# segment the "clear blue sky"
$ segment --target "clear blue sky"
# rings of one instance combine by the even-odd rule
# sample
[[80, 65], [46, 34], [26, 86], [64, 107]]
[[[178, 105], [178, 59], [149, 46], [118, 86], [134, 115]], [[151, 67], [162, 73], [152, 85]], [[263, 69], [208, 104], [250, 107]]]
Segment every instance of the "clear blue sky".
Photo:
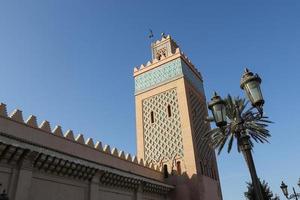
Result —
[[[270, 140], [270, 144], [255, 146], [254, 157], [259, 175], [269, 183], [273, 191], [282, 196], [279, 186], [282, 179], [289, 185], [295, 185], [300, 175], [300, 116], [299, 99], [300, 95], [300, 4], [298, 0], [243, 1], [237, 0], [215, 1], [119, 1], [63, 0], [26, 1], [2, 0], [0, 6], [0, 101], [6, 103], [10, 112], [16, 107], [23, 110], [25, 116], [36, 114], [40, 123], [44, 119], [50, 120], [52, 127], [60, 123], [65, 131], [72, 128], [75, 133], [84, 133], [85, 137], [90, 137], [134, 154], [136, 150], [135, 141], [134, 82], [132, 76], [133, 67], [147, 62], [150, 58], [150, 42], [147, 36], [148, 28], [152, 29], [157, 38], [162, 31], [171, 34], [184, 51], [203, 74], [207, 97], [211, 96], [213, 90], [217, 90], [222, 94], [243, 95], [239, 87], [240, 77], [245, 66], [260, 74], [263, 79], [262, 86], [266, 101], [265, 111], [275, 123], [270, 128], [273, 136]], [[225, 151], [218, 158], [224, 200], [241, 200], [246, 187], [245, 182], [251, 179], [242, 156], [234, 151], [228, 155]]]

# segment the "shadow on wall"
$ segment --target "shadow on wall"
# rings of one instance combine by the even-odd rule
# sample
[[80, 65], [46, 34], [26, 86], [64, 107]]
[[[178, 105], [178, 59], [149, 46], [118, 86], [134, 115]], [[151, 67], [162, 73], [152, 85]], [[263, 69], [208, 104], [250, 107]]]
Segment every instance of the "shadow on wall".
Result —
[[180, 163], [177, 163], [177, 167], [178, 171], [174, 170], [169, 175], [167, 165], [163, 165], [164, 171], [164, 177], [166, 178], [166, 182], [176, 186], [174, 190], [170, 194], [170, 199], [175, 200], [222, 200], [221, 190], [219, 181], [213, 179], [203, 175], [193, 174], [190, 178], [186, 172], [181, 173]]

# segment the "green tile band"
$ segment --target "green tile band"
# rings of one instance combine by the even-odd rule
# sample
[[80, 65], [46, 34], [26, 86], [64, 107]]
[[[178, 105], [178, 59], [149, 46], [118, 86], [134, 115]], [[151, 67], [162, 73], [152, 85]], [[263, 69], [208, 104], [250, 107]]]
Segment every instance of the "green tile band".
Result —
[[196, 89], [200, 92], [204, 94], [203, 83], [186, 64], [179, 58], [174, 60], [160, 66], [154, 69], [144, 73], [135, 77], [135, 92], [136, 94], [141, 92], [146, 91], [152, 88], [163, 84], [171, 81], [175, 79], [180, 77], [185, 76]]

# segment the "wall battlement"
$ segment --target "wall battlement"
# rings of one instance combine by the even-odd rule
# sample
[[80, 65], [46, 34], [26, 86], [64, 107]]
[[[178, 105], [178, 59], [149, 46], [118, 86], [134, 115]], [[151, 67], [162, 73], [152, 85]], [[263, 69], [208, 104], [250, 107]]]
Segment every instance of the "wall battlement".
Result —
[[179, 57], [181, 57], [191, 69], [196, 75], [198, 75], [201, 80], [202, 80], [202, 75], [190, 60], [184, 53], [184, 52], [177, 48], [174, 54], [172, 54], [166, 57], [162, 57], [161, 60], [155, 59], [151, 60], [144, 64], [142, 64], [138, 67], [139, 66], [134, 67], [134, 77], [143, 73], [149, 70], [159, 66], [163, 64]]
[[196, 75], [202, 80], [202, 78], [201, 74], [186, 55], [180, 49], [176, 43], [171, 37], [170, 35], [166, 35], [168, 36], [164, 36], [159, 40], [157, 40], [151, 44], [152, 50], [152, 60], [149, 61], [145, 64], [143, 64], [138, 67], [134, 67], [134, 77], [152, 69], [179, 57], [181, 57]]
[[[83, 134], [79, 134], [75, 137], [72, 130], [67, 130], [64, 134], [60, 125], [56, 125], [52, 130], [50, 121], [44, 120], [39, 126], [37, 122], [37, 117], [33, 115], [30, 115], [27, 120], [24, 120], [23, 115], [21, 110], [16, 109], [8, 115], [7, 111], [6, 104], [2, 103], [0, 105], [0, 117], [11, 121], [17, 124], [16, 128], [18, 128], [24, 135], [30, 139], [31, 135], [26, 135], [28, 131], [24, 128], [29, 128], [37, 130], [48, 134], [52, 136], [54, 141], [56, 137], [57, 138], [65, 139], [65, 143], [70, 142], [76, 143], [83, 146], [89, 148], [84, 152], [87, 153], [94, 151], [93, 150], [101, 152], [116, 158], [141, 167], [161, 173], [162, 167], [154, 164], [145, 162], [144, 160], [125, 152], [117, 149], [118, 148], [111, 148], [110, 145], [104, 145], [98, 140], [95, 144], [93, 139], [89, 138], [85, 139]], [[61, 149], [54, 149], [58, 151], [64, 152], [63, 146]], [[20, 127], [20, 125], [24, 127]]]

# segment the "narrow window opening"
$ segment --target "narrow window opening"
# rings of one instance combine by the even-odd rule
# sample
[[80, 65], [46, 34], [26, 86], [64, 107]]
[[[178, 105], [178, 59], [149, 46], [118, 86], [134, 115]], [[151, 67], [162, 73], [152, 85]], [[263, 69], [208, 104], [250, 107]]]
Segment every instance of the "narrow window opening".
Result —
[[154, 123], [154, 112], [152, 110], [150, 114], [151, 114], [151, 123]]
[[159, 53], [157, 53], [156, 58], [157, 60], [161, 60], [161, 54]]
[[168, 178], [169, 173], [168, 172], [168, 168], [166, 164], [163, 166], [164, 170], [164, 178]]
[[176, 165], [177, 163], [177, 171], [178, 175], [181, 175], [181, 162], [179, 161], [177, 161]]
[[167, 107], [168, 115], [168, 117], [171, 117], [172, 113], [171, 112], [171, 106], [169, 104]]

